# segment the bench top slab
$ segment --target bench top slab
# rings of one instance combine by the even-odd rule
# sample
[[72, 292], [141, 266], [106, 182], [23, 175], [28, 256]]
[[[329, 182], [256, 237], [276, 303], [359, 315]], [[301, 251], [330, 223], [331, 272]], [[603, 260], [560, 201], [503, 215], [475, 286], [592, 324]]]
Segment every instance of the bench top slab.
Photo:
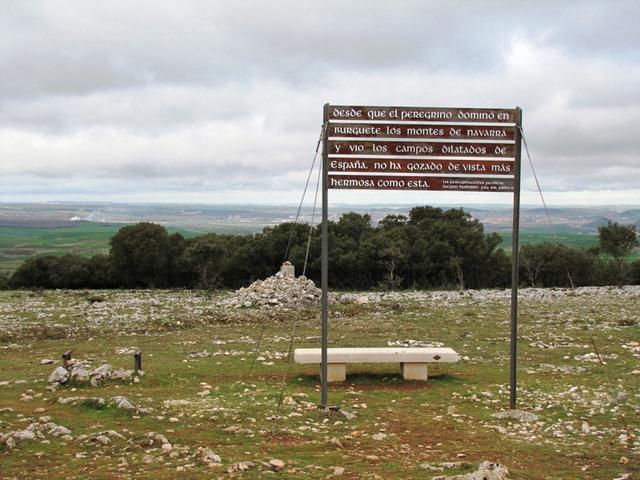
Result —
[[[328, 348], [328, 363], [389, 363], [398, 362], [415, 363], [438, 362], [456, 362], [459, 358], [459, 354], [450, 348], [428, 348], [424, 347], [406, 348], [384, 347], [370, 347], [364, 348]], [[300, 348], [294, 350], [294, 359], [296, 363], [321, 363], [321, 348]]]

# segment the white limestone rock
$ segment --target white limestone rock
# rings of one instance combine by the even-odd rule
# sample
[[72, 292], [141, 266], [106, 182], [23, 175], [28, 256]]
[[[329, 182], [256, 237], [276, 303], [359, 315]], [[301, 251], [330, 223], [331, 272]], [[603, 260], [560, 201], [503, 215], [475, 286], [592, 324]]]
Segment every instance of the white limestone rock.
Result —
[[499, 419], [510, 419], [522, 422], [537, 422], [540, 418], [539, 416], [533, 413], [521, 410], [507, 410], [499, 412], [492, 414], [492, 417]]
[[442, 476], [434, 477], [434, 480], [438, 479], [439, 480], [506, 480], [509, 476], [508, 468], [501, 464], [485, 461], [480, 464], [478, 469], [475, 471], [467, 474], [450, 476]]
[[48, 378], [48, 382], [52, 384], [63, 384], [68, 381], [70, 376], [70, 372], [62, 366], [57, 366], [53, 371]]

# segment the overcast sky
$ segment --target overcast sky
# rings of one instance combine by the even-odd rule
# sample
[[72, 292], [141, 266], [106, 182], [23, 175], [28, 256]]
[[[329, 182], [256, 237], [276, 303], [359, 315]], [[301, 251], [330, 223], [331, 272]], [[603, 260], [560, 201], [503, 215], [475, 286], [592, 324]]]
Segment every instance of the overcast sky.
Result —
[[[0, 201], [58, 200], [295, 203], [300, 199], [321, 127], [323, 104], [495, 107], [523, 107], [525, 133], [546, 200], [554, 204], [640, 204], [640, 1], [565, 1], [327, 1], [164, 1], [70, 1], [0, 0]], [[331, 202], [372, 203], [430, 203], [511, 202], [509, 194], [331, 191]], [[523, 157], [523, 203], [539, 202], [530, 168]]]

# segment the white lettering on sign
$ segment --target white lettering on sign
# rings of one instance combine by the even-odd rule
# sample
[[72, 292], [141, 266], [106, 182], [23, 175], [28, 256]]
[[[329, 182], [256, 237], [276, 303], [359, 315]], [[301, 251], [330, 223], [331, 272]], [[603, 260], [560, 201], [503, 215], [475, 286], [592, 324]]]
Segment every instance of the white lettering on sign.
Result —
[[445, 133], [443, 128], [427, 127], [407, 127], [407, 134], [410, 136], [441, 136]]
[[419, 180], [410, 180], [408, 183], [408, 188], [417, 189], [428, 189], [430, 188], [429, 184], [427, 180], [417, 179]]
[[494, 112], [467, 112], [459, 111], [457, 117], [458, 119], [463, 120], [495, 120], [496, 116]]
[[449, 111], [427, 111], [407, 110], [403, 110], [400, 114], [400, 120], [449, 120], [453, 118], [453, 113]]
[[352, 161], [332, 160], [330, 163], [331, 170], [339, 170], [343, 171], [356, 170], [368, 170], [368, 166], [365, 162], [358, 160]]
[[468, 155], [486, 155], [488, 149], [484, 146], [469, 146], [451, 145], [453, 146], [446, 145], [442, 145], [442, 153], [445, 154]]
[[502, 163], [500, 164], [492, 164], [491, 167], [491, 172], [494, 173], [512, 173], [512, 171], [511, 164], [506, 163]]
[[370, 188], [374, 187], [374, 183], [372, 179], [354, 178], [339, 178], [331, 177], [329, 187], [342, 187], [365, 188]]
[[387, 178], [378, 180], [375, 185], [381, 188], [403, 188], [406, 184], [406, 182], [399, 177], [398, 179], [391, 178], [391, 179]]
[[416, 172], [425, 171], [431, 172], [438, 171], [436, 172], [442, 171], [443, 167], [442, 163], [430, 162], [411, 162], [407, 164], [407, 170], [411, 172], [418, 171]]
[[[481, 137], [507, 137], [506, 131], [502, 129], [489, 130], [473, 129], [468, 129], [466, 134], [470, 136]], [[458, 133], [459, 136], [462, 133]]]
[[415, 155], [423, 155], [433, 153], [434, 150], [433, 145], [427, 144], [423, 145], [397, 145], [395, 149], [396, 153], [411, 153]]
[[334, 131], [336, 135], [379, 135], [382, 133], [382, 129], [380, 127], [370, 126], [345, 126], [338, 124], [334, 126]]
[[347, 118], [362, 118], [362, 113], [360, 110], [352, 109], [354, 108], [348, 109], [344, 109], [334, 108], [332, 113], [334, 117]]

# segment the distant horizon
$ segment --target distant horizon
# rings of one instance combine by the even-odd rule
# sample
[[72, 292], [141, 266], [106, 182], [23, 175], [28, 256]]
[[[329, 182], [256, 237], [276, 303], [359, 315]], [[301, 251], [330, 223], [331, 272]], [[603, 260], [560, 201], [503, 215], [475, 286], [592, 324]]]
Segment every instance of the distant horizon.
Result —
[[[232, 202], [203, 202], [181, 201], [137, 201], [115, 200], [45, 200], [39, 201], [17, 200], [0, 200], [0, 205], [53, 205], [57, 204], [76, 205], [169, 205], [178, 206], [182, 205], [199, 206], [226, 206], [275, 207], [298, 207], [299, 203], [288, 202], [276, 203]], [[384, 203], [362, 203], [340, 202], [330, 202], [331, 206], [340, 207], [340, 206], [392, 208], [412, 207], [418, 205], [441, 206], [456, 208], [457, 206], [478, 208], [483, 207], [492, 207], [511, 208], [511, 204], [506, 202], [502, 203], [494, 202], [471, 202], [457, 203], [428, 201], [430, 202]], [[547, 202], [547, 208], [640, 208], [640, 203], [592, 204], [559, 204]], [[543, 204], [527, 203], [521, 203], [520, 208], [544, 208]], [[312, 203], [304, 201], [303, 207], [312, 207]]]

